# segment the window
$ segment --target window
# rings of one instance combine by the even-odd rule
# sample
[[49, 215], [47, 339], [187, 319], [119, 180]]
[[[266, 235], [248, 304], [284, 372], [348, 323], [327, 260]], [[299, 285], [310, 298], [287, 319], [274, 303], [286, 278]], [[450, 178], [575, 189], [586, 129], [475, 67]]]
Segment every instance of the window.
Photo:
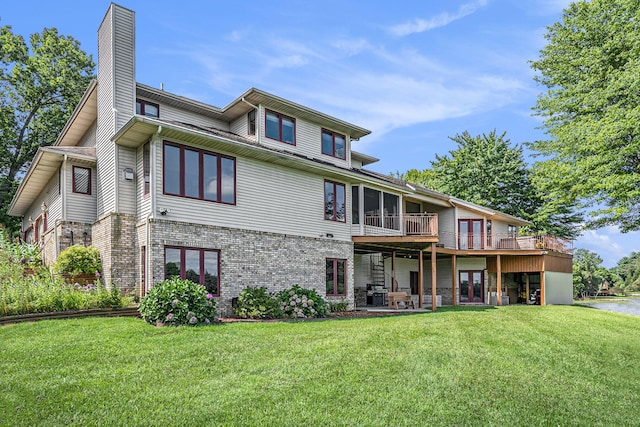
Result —
[[148, 195], [150, 191], [150, 143], [143, 144], [143, 170], [144, 184], [143, 194]]
[[483, 235], [483, 220], [479, 219], [459, 219], [458, 222], [459, 237], [458, 248], [463, 250], [470, 249], [483, 249], [483, 243], [482, 239]]
[[509, 238], [513, 238], [517, 237], [518, 229], [518, 227], [514, 225], [508, 225], [508, 236]]
[[399, 196], [385, 192], [383, 195], [384, 219], [384, 228], [398, 230], [400, 230], [400, 223], [399, 208], [400, 204], [399, 200]]
[[136, 99], [136, 114], [150, 117], [159, 118], [159, 105], [151, 102], [140, 99]]
[[407, 201], [406, 202], [406, 213], [411, 214], [420, 214], [421, 212], [421, 204], [417, 202]]
[[197, 149], [172, 144], [165, 142], [164, 147], [164, 165], [163, 169], [164, 189], [164, 194], [172, 195], [229, 204], [235, 204], [236, 182], [235, 158], [225, 156]]
[[346, 260], [342, 259], [334, 259], [328, 258], [326, 261], [326, 295], [338, 295], [342, 296], [346, 295], [345, 278]]
[[256, 133], [256, 109], [249, 111], [247, 118], [248, 121], [247, 126], [247, 131], [248, 135], [255, 135]]
[[265, 134], [269, 138], [284, 142], [290, 144], [295, 145], [295, 119], [270, 111], [266, 111], [266, 130]]
[[175, 276], [198, 283], [206, 287], [207, 291], [215, 296], [220, 296], [219, 278], [220, 276], [220, 251], [214, 250], [193, 248], [171, 247], [165, 247], [165, 280]]
[[487, 241], [487, 245], [489, 248], [493, 247], [492, 242], [492, 220], [487, 220], [486, 223]]
[[357, 186], [352, 186], [352, 224], [359, 224], [359, 187]]
[[331, 181], [325, 181], [325, 219], [335, 221], [345, 222], [345, 209], [346, 205], [345, 200], [345, 184], [336, 183]]
[[91, 169], [77, 166], [73, 166], [72, 173], [72, 192], [77, 193], [91, 195]]
[[412, 295], [418, 295], [419, 293], [419, 272], [417, 271], [410, 271], [410, 281], [409, 279], [410, 285], [410, 290]]
[[322, 153], [331, 156], [342, 159], [345, 159], [346, 148], [345, 136], [323, 129], [322, 132]]

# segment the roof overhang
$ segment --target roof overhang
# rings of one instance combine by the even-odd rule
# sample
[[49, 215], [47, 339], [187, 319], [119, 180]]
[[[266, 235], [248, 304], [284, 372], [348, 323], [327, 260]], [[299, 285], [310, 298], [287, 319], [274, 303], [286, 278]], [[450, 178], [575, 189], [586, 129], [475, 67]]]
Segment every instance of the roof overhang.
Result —
[[520, 218], [501, 212], [459, 199], [451, 197], [449, 200], [455, 206], [459, 206], [464, 208], [487, 216], [493, 219], [502, 220], [510, 223], [514, 225], [525, 226], [532, 225], [533, 223], [524, 219]]
[[76, 146], [80, 140], [97, 118], [97, 80], [92, 80], [80, 101], [72, 113], [53, 146]]
[[371, 131], [312, 109], [260, 90], [255, 88], [251, 88], [242, 95], [223, 108], [222, 111], [228, 120], [232, 120], [254, 108], [254, 106], [261, 105], [268, 109], [272, 109], [285, 114], [289, 114], [295, 117], [314, 123], [318, 124], [332, 130], [349, 135], [351, 139], [358, 139], [371, 133]]
[[51, 178], [56, 172], [65, 158], [83, 161], [90, 163], [95, 164], [96, 160], [95, 147], [40, 147], [26, 175], [22, 181], [8, 209], [8, 214], [12, 216], [24, 216], [30, 207], [42, 192], [44, 188]]
[[254, 141], [225, 132], [209, 129], [190, 127], [174, 122], [170, 122], [145, 116], [133, 116], [111, 139], [118, 145], [134, 148], [142, 145], [155, 136], [162, 139], [175, 140], [205, 147], [215, 150], [223, 150], [227, 153], [241, 157], [246, 157], [279, 165], [286, 167], [323, 174], [325, 177], [339, 180], [343, 182], [362, 182], [399, 192], [405, 191], [402, 187], [347, 169], [342, 168], [320, 160], [295, 154], [285, 151], [280, 151], [261, 145]]

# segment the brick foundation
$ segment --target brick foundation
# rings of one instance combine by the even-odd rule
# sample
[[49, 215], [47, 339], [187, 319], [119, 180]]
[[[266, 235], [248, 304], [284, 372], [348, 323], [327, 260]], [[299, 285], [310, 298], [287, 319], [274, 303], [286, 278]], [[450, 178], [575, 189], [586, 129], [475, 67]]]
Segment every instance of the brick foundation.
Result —
[[[326, 297], [326, 258], [338, 258], [347, 260], [347, 295], [343, 297], [328, 297], [329, 301], [346, 301], [352, 309], [354, 304], [353, 283], [353, 243], [324, 238], [311, 238], [280, 234], [233, 229], [157, 219], [151, 219], [151, 268], [148, 274], [149, 284], [156, 283], [164, 279], [164, 246], [190, 247], [220, 250], [220, 296], [217, 300], [217, 313], [226, 316], [232, 314], [231, 305], [232, 298], [237, 297], [242, 289], [250, 286], [257, 287], [265, 287], [271, 292], [277, 292], [297, 284], [304, 288], [315, 289], [321, 296]], [[140, 247], [145, 244], [141, 240]]]

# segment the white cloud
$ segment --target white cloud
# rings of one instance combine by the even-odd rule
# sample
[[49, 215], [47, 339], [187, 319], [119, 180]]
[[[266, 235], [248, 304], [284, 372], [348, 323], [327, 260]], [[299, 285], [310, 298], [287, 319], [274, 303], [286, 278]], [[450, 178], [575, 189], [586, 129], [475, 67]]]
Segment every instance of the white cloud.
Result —
[[370, 47], [368, 41], [362, 38], [356, 39], [343, 39], [337, 40], [331, 43], [333, 47], [340, 50], [344, 52], [350, 56], [356, 55]]
[[411, 34], [425, 32], [437, 28], [442, 27], [471, 14], [480, 8], [486, 5], [487, 1], [485, 0], [479, 0], [474, 2], [461, 5], [457, 12], [453, 14], [446, 12], [441, 13], [428, 19], [417, 18], [409, 22], [393, 26], [388, 29], [389, 32], [397, 36], [406, 36]]
[[640, 232], [621, 233], [617, 226], [608, 226], [597, 230], [585, 230], [581, 236], [575, 242], [575, 248], [584, 248], [596, 253], [603, 258], [603, 264], [608, 268], [614, 267], [622, 257], [627, 256], [633, 251], [638, 251], [638, 246], [637, 242], [640, 241]]

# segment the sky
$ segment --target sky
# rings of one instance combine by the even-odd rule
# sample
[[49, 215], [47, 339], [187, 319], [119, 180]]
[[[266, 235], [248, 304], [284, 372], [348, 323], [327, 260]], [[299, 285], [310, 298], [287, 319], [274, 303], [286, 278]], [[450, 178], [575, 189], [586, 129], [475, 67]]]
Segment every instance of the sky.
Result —
[[[353, 143], [353, 149], [381, 159], [367, 168], [385, 174], [429, 167], [436, 155], [445, 155], [457, 146], [449, 138], [466, 131], [475, 136], [495, 130], [517, 144], [546, 138], [539, 118], [532, 116], [532, 108], [543, 89], [534, 82], [529, 62], [537, 59], [545, 43], [546, 27], [560, 20], [570, 0], [465, 0], [365, 1], [333, 0], [211, 1], [121, 0], [117, 3], [136, 12], [136, 81], [222, 108], [252, 86], [371, 130], [371, 134]], [[110, 3], [106, 1], [34, 0], [27, 3], [6, 1], [0, 9], [0, 25], [11, 25], [14, 33], [26, 36], [51, 26], [81, 42], [81, 48], [97, 60], [97, 29]], [[584, 232], [574, 245], [600, 254], [606, 267], [614, 267], [620, 258], [640, 249], [640, 232], [623, 234], [614, 226]]]

